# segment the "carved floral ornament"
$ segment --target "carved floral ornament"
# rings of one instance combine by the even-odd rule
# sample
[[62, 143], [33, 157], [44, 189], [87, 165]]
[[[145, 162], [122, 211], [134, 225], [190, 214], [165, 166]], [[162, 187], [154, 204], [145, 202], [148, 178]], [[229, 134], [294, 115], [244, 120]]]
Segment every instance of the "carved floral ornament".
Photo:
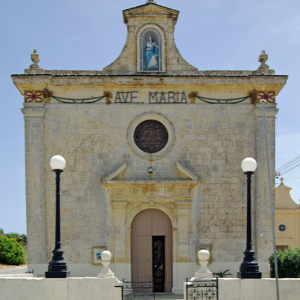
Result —
[[24, 102], [27, 103], [48, 103], [52, 100], [50, 99], [52, 98], [59, 102], [67, 104], [82, 104], [94, 103], [106, 98], [106, 103], [107, 105], [111, 104], [112, 93], [108, 91], [104, 91], [102, 96], [87, 98], [67, 98], [56, 96], [46, 88], [43, 90], [37, 90], [25, 91], [24, 96]]
[[247, 99], [249, 99], [252, 105], [257, 106], [255, 105], [262, 102], [275, 103], [275, 92], [273, 91], [266, 92], [264, 91], [258, 91], [254, 88], [253, 90], [249, 92], [247, 96], [237, 97], [239, 98], [211, 98], [200, 96], [199, 97], [198, 92], [193, 92], [189, 94], [189, 98], [191, 99], [191, 103], [195, 103], [197, 99], [210, 104], [236, 104], [244, 101]]
[[258, 101], [260, 102], [264, 102], [275, 103], [275, 92], [258, 92]]
[[42, 103], [44, 100], [44, 96], [42, 91], [25, 91], [24, 96], [24, 102], [27, 103]]
[[[111, 99], [114, 97], [112, 93], [108, 91], [104, 91], [102, 96], [87, 98], [67, 98], [56, 96], [46, 88], [43, 90], [33, 90], [25, 91], [24, 96], [24, 103], [49, 103], [52, 98], [59, 102], [67, 104], [89, 104], [97, 102], [105, 98], [108, 105], [112, 103]], [[198, 95], [198, 92], [192, 92], [187, 96], [192, 104], [198, 100], [210, 104], [236, 104], [249, 99], [252, 105], [257, 106], [255, 105], [262, 102], [275, 103], [275, 91], [258, 91], [254, 89], [249, 91], [248, 95], [235, 98], [209, 98], [204, 96]], [[163, 101], [159, 101], [158, 92], [155, 93], [149, 92], [149, 104], [186, 104], [188, 103], [185, 92], [181, 93], [168, 92], [167, 96], [164, 96]], [[132, 92], [121, 92], [126, 94], [125, 98], [123, 94], [123, 102], [120, 96], [116, 97], [114, 103], [122, 103], [126, 104], [145, 103], [143, 102], [135, 102], [131, 99], [138, 99], [137, 91]], [[155, 101], [152, 99], [154, 96], [158, 97]], [[130, 93], [131, 98], [127, 95]], [[120, 95], [118, 91], [116, 95]], [[180, 99], [179, 94], [181, 95], [181, 101]], [[164, 94], [162, 91], [160, 94]]]

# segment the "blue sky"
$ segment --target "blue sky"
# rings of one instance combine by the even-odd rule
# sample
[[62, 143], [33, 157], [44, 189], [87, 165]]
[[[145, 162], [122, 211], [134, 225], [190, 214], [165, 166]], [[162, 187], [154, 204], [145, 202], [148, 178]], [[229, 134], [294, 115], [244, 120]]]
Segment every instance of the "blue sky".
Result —
[[[1, 66], [0, 71], [1, 105], [0, 116], [1, 155], [3, 166], [0, 178], [1, 191], [0, 202], [0, 227], [6, 232], [26, 233], [24, 146], [24, 129], [23, 116], [20, 110], [24, 99], [13, 84], [10, 75], [24, 73], [24, 69], [31, 65], [30, 55], [33, 49], [37, 49], [41, 59], [40, 66], [48, 70], [100, 70], [118, 57], [125, 43], [127, 29], [123, 22], [121, 10], [143, 4], [147, 0], [115, 0], [111, 1], [97, 0], [54, 0], [50, 1], [32, 0], [12, 0], [0, 2], [0, 34], [1, 38], [0, 57]], [[254, 70], [259, 67], [258, 56], [263, 49], [270, 55], [267, 64], [279, 75], [289, 75], [288, 82], [277, 98], [279, 110], [276, 122], [276, 167], [280, 167], [300, 154], [300, 120], [299, 116], [300, 76], [300, 2], [295, 0], [213, 0], [209, 1], [199, 0], [157, 0], [158, 4], [180, 10], [179, 20], [175, 28], [175, 40], [178, 48], [184, 58], [200, 70]], [[284, 175], [286, 185], [292, 188], [291, 195], [296, 202], [300, 199], [300, 166]]]

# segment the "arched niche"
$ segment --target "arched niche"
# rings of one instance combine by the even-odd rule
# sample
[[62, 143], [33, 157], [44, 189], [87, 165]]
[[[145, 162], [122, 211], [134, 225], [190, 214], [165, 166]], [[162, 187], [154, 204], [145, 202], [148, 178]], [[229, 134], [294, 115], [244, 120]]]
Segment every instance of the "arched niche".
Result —
[[165, 50], [164, 43], [165, 39], [164, 37], [164, 33], [161, 28], [156, 25], [152, 24], [143, 27], [139, 30], [138, 35], [138, 44], [137, 42], [138, 48], [137, 50], [138, 54], [138, 71], [143, 72], [160, 72], [165, 71], [164, 62], [164, 54]]

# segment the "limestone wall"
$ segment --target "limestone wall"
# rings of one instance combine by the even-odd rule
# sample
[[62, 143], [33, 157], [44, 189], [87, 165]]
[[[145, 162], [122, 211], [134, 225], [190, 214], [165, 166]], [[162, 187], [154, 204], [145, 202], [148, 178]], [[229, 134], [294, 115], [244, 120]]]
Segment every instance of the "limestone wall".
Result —
[[[30, 277], [26, 278], [0, 277], [0, 291], [1, 289], [0, 299], [21, 300], [25, 299], [40, 300], [80, 300], [84, 299], [93, 300], [115, 300], [122, 299], [121, 288], [115, 287], [121, 283], [115, 278], [108, 279], [90, 278], [47, 279]], [[258, 280], [254, 279], [246, 280], [221, 278], [218, 283], [219, 285], [219, 300], [255, 300], [276, 299], [276, 290], [275, 279], [262, 279]], [[300, 290], [300, 279], [279, 279], [280, 299], [289, 300], [294, 300], [299, 298]]]
[[121, 300], [122, 298], [121, 288], [119, 288], [114, 286], [121, 285], [117, 278], [104, 279], [96, 278], [74, 278], [60, 279], [30, 278], [31, 277], [26, 278], [10, 277], [4, 278], [0, 277], [0, 288], [1, 292], [0, 297], [1, 300], [7, 299], [14, 300], [28, 299], [35, 300], [81, 300], [85, 299], [92, 300]]
[[[246, 179], [240, 168], [241, 161], [250, 155], [258, 160], [258, 170], [253, 177], [253, 220], [254, 243], [259, 261], [266, 262], [271, 250], [268, 200], [266, 192], [267, 178], [263, 173], [266, 167], [263, 155], [264, 138], [261, 129], [260, 107], [255, 109], [249, 100], [235, 105], [213, 105], [198, 101], [192, 103], [188, 96], [189, 92], [199, 90], [196, 79], [172, 79], [162, 80], [151, 78], [148, 85], [143, 78], [138, 84], [131, 77], [121, 88], [116, 84], [120, 79], [108, 78], [99, 86], [92, 82], [96, 79], [70, 79], [58, 78], [56, 83], [49, 87], [52, 93], [64, 97], [85, 98], [89, 96], [102, 94], [106, 89], [112, 92], [112, 105], [99, 102], [91, 104], [63, 104], [52, 99], [50, 103], [38, 104], [25, 103], [23, 111], [26, 118], [41, 106], [44, 112], [40, 119], [40, 125], [26, 122], [26, 142], [28, 146], [27, 165], [27, 202], [30, 208], [36, 200], [44, 208], [44, 217], [36, 210], [30, 209], [29, 229], [33, 225], [40, 229], [29, 236], [34, 237], [40, 231], [44, 233], [41, 240], [31, 239], [30, 252], [34, 259], [29, 259], [30, 269], [38, 270], [37, 264], [47, 264], [51, 258], [55, 235], [55, 180], [49, 164], [50, 158], [58, 153], [67, 159], [67, 167], [62, 174], [61, 189], [61, 211], [62, 245], [68, 265], [91, 266], [91, 247], [96, 246], [106, 246], [112, 253], [116, 269], [122, 269], [122, 277], [130, 277], [130, 221], [141, 209], [156, 208], [165, 211], [173, 221], [173, 264], [181, 263], [190, 266], [186, 273], [192, 273], [196, 260], [196, 245], [211, 245], [213, 263], [237, 263], [242, 260], [246, 234]], [[167, 124], [171, 145], [161, 157], [147, 155], [137, 151], [130, 133], [142, 118], [156, 119]], [[225, 79], [201, 84], [201, 93], [215, 97], [233, 97], [247, 94], [249, 87], [244, 78], [233, 80], [230, 87]], [[182, 101], [167, 104], [160, 100], [163, 91], [186, 91]], [[270, 149], [274, 154], [274, 132], [275, 104], [268, 104]], [[37, 251], [41, 252], [41, 246], [46, 248], [47, 258], [42, 262], [35, 259]], [[102, 180], [115, 173], [112, 184]], [[44, 193], [44, 200], [37, 198], [36, 193]], [[132, 102], [125, 102], [124, 97], [133, 98]], [[155, 172], [150, 176], [148, 172], [150, 166]], [[90, 270], [85, 275], [97, 275]], [[37, 185], [37, 179], [44, 181]], [[125, 162], [126, 166], [117, 171]], [[31, 160], [31, 156], [41, 159]], [[38, 177], [36, 169], [41, 173]], [[40, 269], [39, 274], [45, 272]]]
[[[273, 299], [277, 299], [276, 294], [276, 286], [275, 279], [259, 279], [261, 280], [253, 279], [249, 280], [229, 279], [219, 279], [219, 300], [258, 300]], [[279, 279], [279, 283], [280, 299], [289, 300], [294, 300], [299, 298], [300, 290], [300, 279]]]
[[[190, 245], [205, 244], [213, 244], [213, 258], [218, 261], [232, 261], [239, 260], [245, 244], [245, 210], [246, 204], [244, 190], [242, 189], [244, 177], [240, 169], [240, 163], [245, 156], [255, 156], [255, 136], [252, 108], [248, 106], [228, 107], [199, 105], [190, 110], [184, 105], [179, 108], [167, 106], [148, 106], [146, 111], [154, 111], [167, 117], [173, 124], [176, 134], [176, 141], [170, 153], [161, 159], [151, 162], [136, 155], [129, 148], [127, 141], [127, 129], [132, 119], [146, 110], [143, 105], [136, 105], [133, 110], [119, 104], [112, 106], [97, 105], [72, 105], [49, 104], [45, 118], [45, 135], [46, 197], [48, 253], [52, 250], [54, 238], [54, 185], [53, 174], [47, 166], [51, 156], [58, 153], [67, 159], [67, 167], [62, 176], [62, 213], [63, 245], [69, 263], [90, 263], [90, 247], [98, 245], [110, 246], [110, 203], [101, 179], [127, 160], [128, 166], [121, 179], [134, 180], [149, 180], [147, 170], [150, 165], [155, 169], [155, 180], [172, 180], [180, 178], [176, 173], [175, 164], [178, 161], [196, 174], [201, 180], [193, 199], [190, 223]], [[177, 217], [177, 206], [173, 207], [175, 201], [171, 198], [164, 205], [170, 208]], [[128, 202], [128, 213], [138, 204]], [[185, 262], [195, 258], [186, 254]], [[131, 198], [122, 191], [121, 197]], [[141, 192], [146, 196], [150, 192], [146, 190]], [[188, 115], [182, 115], [186, 110]]]
[[[111, 93], [111, 104], [107, 106], [105, 99], [91, 104], [62, 103], [47, 97], [42, 103], [24, 103], [24, 112], [26, 124], [27, 201], [29, 217], [29, 270], [35, 269], [35, 274], [43, 275], [51, 258], [55, 237], [55, 177], [49, 165], [50, 158], [57, 153], [65, 157], [67, 164], [61, 180], [61, 212], [62, 246], [72, 276], [96, 276], [100, 265], [92, 265], [92, 246], [106, 246], [113, 253], [112, 268], [118, 277], [131, 279], [131, 223], [135, 215], [143, 209], [158, 209], [166, 213], [172, 222], [174, 287], [181, 289], [185, 276], [191, 276], [197, 267], [196, 246], [211, 246], [213, 270], [217, 272], [229, 267], [234, 275], [243, 257], [246, 241], [246, 177], [239, 166], [245, 157], [252, 156], [258, 161], [258, 168], [253, 177], [253, 245], [264, 276], [268, 276], [268, 256], [272, 253], [270, 212], [267, 191], [266, 163], [264, 152], [264, 140], [260, 103], [255, 107], [249, 100], [236, 104], [211, 104], [198, 100], [193, 101], [188, 95], [194, 91], [211, 98], [233, 98], [247, 95], [253, 88], [279, 91], [285, 79], [278, 76], [271, 83], [267, 77], [258, 78], [236, 77], [103, 77], [23, 76], [14, 77], [20, 89], [25, 91], [33, 86], [40, 91], [47, 82], [47, 89], [55, 96], [78, 99], [102, 95], [106, 90]], [[152, 118], [164, 123], [169, 133], [169, 141], [162, 153], [150, 155], [138, 149], [133, 140], [133, 132], [140, 121]], [[267, 103], [266, 107], [268, 119], [268, 135], [271, 154], [271, 168], [274, 168], [274, 122], [277, 111], [275, 103]], [[37, 109], [42, 110], [37, 125], [28, 117], [35, 114]], [[147, 173], [150, 167], [155, 171], [151, 174]], [[44, 258], [37, 260], [42, 254]]]

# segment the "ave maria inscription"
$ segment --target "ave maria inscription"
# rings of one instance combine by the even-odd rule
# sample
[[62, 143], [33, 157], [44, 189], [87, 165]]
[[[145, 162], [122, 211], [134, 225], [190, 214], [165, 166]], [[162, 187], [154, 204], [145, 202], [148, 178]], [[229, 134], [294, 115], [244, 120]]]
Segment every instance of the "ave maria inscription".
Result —
[[[153, 92], [149, 91], [148, 96], [148, 103], [151, 104], [179, 104], [188, 103], [187, 101], [186, 92], [176, 92], [172, 91], [164, 92], [156, 92], [158, 91]], [[118, 91], [116, 94], [114, 103], [118, 103], [131, 104], [144, 103], [144, 101], [139, 101], [140, 99], [139, 98], [138, 91], [130, 91], [124, 92]]]

